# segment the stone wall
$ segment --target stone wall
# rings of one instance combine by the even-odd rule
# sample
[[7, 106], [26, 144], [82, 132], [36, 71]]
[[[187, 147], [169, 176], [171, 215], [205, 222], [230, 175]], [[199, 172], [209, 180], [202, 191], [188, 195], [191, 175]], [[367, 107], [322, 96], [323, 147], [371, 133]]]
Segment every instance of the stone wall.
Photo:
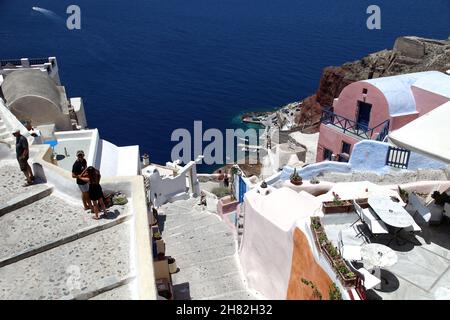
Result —
[[412, 58], [419, 59], [423, 58], [425, 54], [425, 48], [424, 43], [413, 37], [401, 37], [396, 40], [396, 41], [394, 45], [394, 52], [398, 53], [404, 56]]
[[301, 280], [304, 279], [310, 281], [315, 285], [322, 296], [323, 301], [329, 299], [329, 289], [333, 282], [328, 275], [316, 261], [311, 249], [307, 238], [300, 229], [296, 228], [293, 236], [294, 247], [292, 261], [292, 266], [287, 295], [287, 299], [298, 300], [315, 300], [312, 288], [304, 284]]

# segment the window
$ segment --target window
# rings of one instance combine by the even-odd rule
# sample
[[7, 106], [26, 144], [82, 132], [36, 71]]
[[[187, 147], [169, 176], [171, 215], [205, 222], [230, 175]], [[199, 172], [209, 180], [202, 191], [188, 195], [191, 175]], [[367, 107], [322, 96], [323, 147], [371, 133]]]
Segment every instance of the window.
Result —
[[351, 145], [345, 142], [343, 142], [342, 145], [342, 153], [348, 154], [349, 155], [350, 153]]
[[332, 158], [332, 154], [333, 154], [331, 150], [327, 149], [324, 149], [324, 153], [323, 156], [324, 160], [330, 160], [331, 162]]
[[338, 155], [338, 162], [348, 162], [349, 160], [349, 156], [343, 153], [342, 153]]

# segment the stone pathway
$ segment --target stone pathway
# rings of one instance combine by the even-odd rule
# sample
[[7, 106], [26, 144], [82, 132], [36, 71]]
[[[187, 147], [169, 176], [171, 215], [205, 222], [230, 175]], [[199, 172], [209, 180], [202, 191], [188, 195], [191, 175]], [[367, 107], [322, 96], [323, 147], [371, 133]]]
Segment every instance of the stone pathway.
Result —
[[[66, 201], [56, 196], [52, 195], [0, 217], [0, 266], [5, 265], [10, 259], [17, 260], [57, 246], [62, 243], [72, 241], [83, 236], [122, 222], [131, 217], [127, 206], [114, 206], [108, 209], [109, 215], [105, 218], [98, 220], [92, 219], [93, 214], [84, 210], [81, 205], [69, 205]], [[41, 232], [34, 232], [37, 230]]]
[[199, 199], [190, 199], [167, 204], [159, 209], [159, 219], [163, 238], [166, 243], [166, 255], [174, 257], [180, 270], [172, 276], [175, 299], [192, 299], [196, 300], [203, 299], [236, 299], [240, 300], [257, 299], [257, 296], [247, 289], [238, 261], [236, 235], [214, 214], [204, 211], [197, 204]]
[[30, 193], [36, 190], [42, 189], [46, 185], [40, 184], [36, 184], [31, 186], [25, 187], [23, 186], [26, 181], [25, 175], [21, 172], [18, 163], [16, 166], [7, 164], [0, 166], [0, 204], [7, 202], [10, 199], [25, 193]]
[[97, 291], [133, 276], [135, 272], [130, 265], [129, 231], [130, 227], [128, 222], [116, 226], [105, 231], [96, 233], [79, 240], [70, 242], [39, 254], [0, 268], [0, 299], [70, 299], [84, 293]]

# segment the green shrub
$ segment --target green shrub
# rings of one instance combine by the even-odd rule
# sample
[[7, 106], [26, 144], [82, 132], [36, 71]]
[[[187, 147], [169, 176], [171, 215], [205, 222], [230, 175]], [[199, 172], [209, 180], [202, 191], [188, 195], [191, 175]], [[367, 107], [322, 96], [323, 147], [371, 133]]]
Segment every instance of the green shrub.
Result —
[[301, 278], [301, 282], [306, 285], [310, 287], [313, 291], [313, 297], [318, 300], [322, 300], [322, 295], [318, 289], [313, 282], [303, 278]]
[[339, 289], [336, 285], [335, 283], [332, 283], [329, 288], [329, 299], [332, 300], [342, 300], [342, 295]]
[[219, 199], [224, 197], [230, 195], [231, 193], [229, 189], [225, 187], [215, 187], [211, 192], [219, 198]]

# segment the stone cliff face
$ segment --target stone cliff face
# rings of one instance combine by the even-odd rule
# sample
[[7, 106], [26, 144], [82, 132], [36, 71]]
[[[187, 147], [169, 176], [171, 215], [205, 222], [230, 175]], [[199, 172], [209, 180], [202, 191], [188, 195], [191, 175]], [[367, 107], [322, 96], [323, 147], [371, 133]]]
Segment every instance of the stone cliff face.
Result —
[[437, 40], [414, 37], [402, 37], [397, 39], [392, 50], [385, 50], [374, 53], [354, 62], [346, 63], [339, 67], [328, 67], [324, 69], [316, 94], [303, 100], [303, 108], [296, 120], [299, 126], [312, 125], [308, 131], [313, 132], [318, 130], [319, 124], [321, 107], [328, 106], [332, 106], [334, 99], [338, 97], [342, 90], [349, 84], [356, 81], [416, 72], [435, 70], [445, 72], [450, 69], [450, 37], [446, 40]]

